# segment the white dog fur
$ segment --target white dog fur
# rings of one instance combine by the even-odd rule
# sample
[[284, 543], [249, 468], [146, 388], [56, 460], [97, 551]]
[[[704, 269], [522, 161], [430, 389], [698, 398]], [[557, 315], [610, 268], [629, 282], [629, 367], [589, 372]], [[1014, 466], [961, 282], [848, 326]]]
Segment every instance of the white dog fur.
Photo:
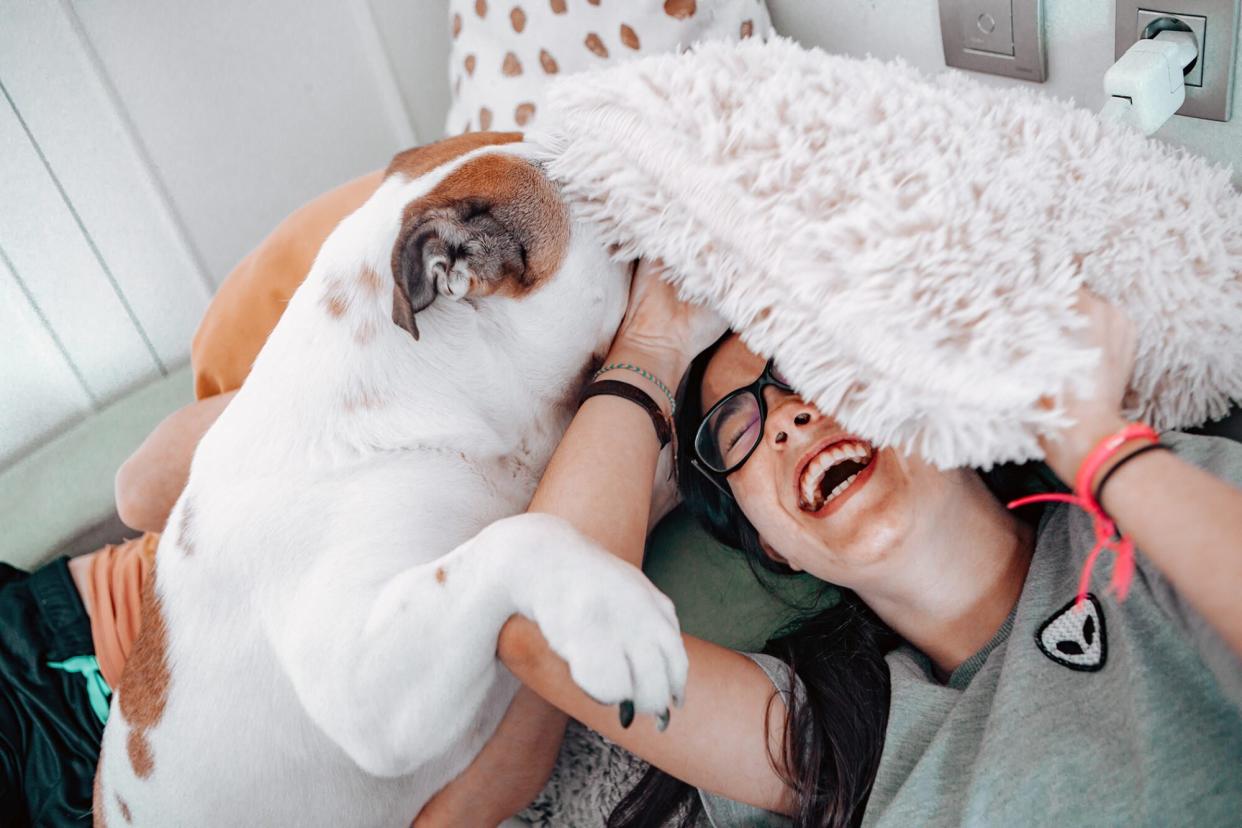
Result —
[[1079, 391], [1098, 355], [1077, 338], [1076, 291], [1083, 283], [1122, 308], [1138, 326], [1139, 349], [1126, 412], [1161, 429], [1194, 425], [1226, 413], [1230, 399], [1242, 399], [1242, 196], [1232, 188], [1228, 171], [1029, 88], [987, 86], [957, 71], [929, 77], [905, 65], [835, 56], [778, 39], [704, 43], [683, 55], [663, 55], [558, 80], [550, 87], [538, 142], [550, 147], [548, 171], [621, 257], [662, 256], [684, 295], [706, 302], [724, 316], [755, 352], [775, 357], [802, 394], [865, 439], [918, 452], [943, 467], [1040, 457], [1037, 436], [1064, 425], [1063, 393]]
[[585, 691], [606, 704], [632, 698], [641, 711], [662, 712], [684, 687], [686, 662], [672, 605], [643, 576], [550, 515], [520, 515], [569, 419], [585, 368], [607, 348], [625, 306], [628, 268], [610, 262], [590, 229], [575, 223], [557, 275], [522, 297], [442, 295], [417, 315], [418, 341], [393, 323], [392, 255], [406, 206], [432, 192], [452, 172], [492, 153], [529, 157], [528, 144], [475, 149], [417, 179], [391, 173], [372, 198], [334, 230], [254, 365], [247, 382], [202, 441], [157, 555], [157, 576], [142, 635], [111, 708], [96, 785], [96, 824], [161, 826], [232, 825], [407, 826], [430, 796], [465, 767], [492, 733], [515, 690], [515, 680], [494, 657], [498, 630], [513, 612], [533, 618]]

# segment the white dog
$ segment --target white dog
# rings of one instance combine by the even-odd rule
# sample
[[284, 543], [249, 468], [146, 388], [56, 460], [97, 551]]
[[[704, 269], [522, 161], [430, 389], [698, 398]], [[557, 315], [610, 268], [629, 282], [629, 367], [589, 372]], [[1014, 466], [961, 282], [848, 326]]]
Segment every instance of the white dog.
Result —
[[[515, 611], [533, 618], [584, 690], [605, 704], [632, 698], [638, 711], [661, 713], [684, 688], [687, 665], [672, 605], [641, 575], [551, 515], [520, 515], [574, 410], [585, 373], [608, 345], [625, 307], [628, 269], [610, 261], [589, 229], [574, 222], [525, 143], [495, 143], [499, 136], [464, 136], [399, 155], [376, 193], [331, 234], [256, 362], [243, 388], [203, 439], [157, 555], [157, 577], [148, 593], [143, 629], [113, 701], [96, 782], [96, 825], [242, 825], [406, 826], [434, 792], [463, 770], [492, 734], [516, 689], [516, 680], [494, 659], [498, 630]], [[661, 670], [627, 670], [627, 664], [666, 664]]]

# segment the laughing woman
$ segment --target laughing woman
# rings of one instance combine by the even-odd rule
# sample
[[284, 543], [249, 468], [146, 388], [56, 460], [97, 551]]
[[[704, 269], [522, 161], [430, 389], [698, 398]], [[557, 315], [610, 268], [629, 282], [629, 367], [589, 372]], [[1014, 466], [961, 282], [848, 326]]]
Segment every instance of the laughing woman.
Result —
[[[1122, 421], [1120, 404], [1135, 352], [1132, 328], [1109, 304], [1084, 295], [1093, 343], [1103, 353], [1092, 396], [1069, 404], [1074, 426], [1043, 442], [1049, 468], [1070, 485], [1085, 466], [1085, 486], [1140, 550], [1125, 601], [1109, 588], [1108, 565], [1095, 566], [1079, 606], [1079, 574], [1097, 541], [1091, 517], [1074, 505], [1052, 505], [1033, 523], [1008, 509], [976, 470], [940, 470], [902, 452], [870, 446], [802, 399], [782, 379], [777, 368], [728, 335], [694, 359], [712, 325], [706, 315], [683, 304], [644, 266], [614, 352], [670, 385], [687, 373], [676, 413], [681, 491], [685, 502], [711, 532], [771, 570], [805, 572], [846, 589], [840, 604], [756, 654], [747, 656], [687, 637], [691, 666], [685, 703], [663, 733], [651, 717], [632, 718], [583, 696], [531, 622], [514, 617], [501, 633], [499, 655], [541, 697], [657, 767], [611, 816], [611, 824], [659, 825], [669, 816], [721, 826], [792, 822], [798, 826], [1012, 824], [1237, 824], [1242, 799], [1242, 446], [1221, 439], [1166, 433], [1159, 441]], [[647, 413], [624, 399], [592, 397], [580, 409], [531, 505], [589, 524], [594, 537], [631, 562], [641, 558], [641, 530], [658, 449]], [[535, 761], [519, 745], [556, 743], [564, 716], [523, 695], [491, 746], [419, 816], [423, 825], [479, 817], [483, 800], [520, 802], [537, 791], [551, 760]], [[630, 380], [671, 414], [655, 385], [636, 375]], [[495, 782], [516, 779], [507, 798]]]

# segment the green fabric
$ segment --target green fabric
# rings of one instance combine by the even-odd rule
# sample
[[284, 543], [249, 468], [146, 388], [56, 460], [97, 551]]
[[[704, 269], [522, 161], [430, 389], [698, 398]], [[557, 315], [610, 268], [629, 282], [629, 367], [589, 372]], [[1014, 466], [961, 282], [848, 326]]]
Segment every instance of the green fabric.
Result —
[[61, 662], [48, 662], [47, 666], [69, 673], [81, 674], [85, 680], [89, 703], [101, 724], [106, 724], [110, 709], [109, 700], [112, 692], [101, 673], [97, 659], [94, 655], [83, 655], [73, 657]]
[[672, 599], [676, 607], [683, 632], [737, 650], [761, 650], [769, 638], [803, 618], [834, 605], [840, 596], [836, 590], [809, 576], [784, 576], [763, 572], [763, 584], [757, 579], [743, 553], [715, 541], [680, 506], [660, 523], [650, 537], [644, 563], [644, 571], [657, 587]]

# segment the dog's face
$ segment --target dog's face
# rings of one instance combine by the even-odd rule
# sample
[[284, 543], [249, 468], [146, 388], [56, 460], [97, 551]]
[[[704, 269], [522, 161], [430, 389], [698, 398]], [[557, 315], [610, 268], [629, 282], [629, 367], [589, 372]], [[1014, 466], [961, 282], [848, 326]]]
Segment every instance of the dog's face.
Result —
[[[393, 321], [418, 340], [416, 316], [439, 298], [461, 301], [499, 295], [520, 300], [532, 295], [552, 281], [565, 264], [571, 237], [569, 214], [556, 189], [535, 164], [521, 156], [498, 151], [471, 158], [450, 171], [430, 192], [406, 205], [391, 257], [394, 282]], [[390, 165], [390, 172], [404, 173], [401, 155]]]

